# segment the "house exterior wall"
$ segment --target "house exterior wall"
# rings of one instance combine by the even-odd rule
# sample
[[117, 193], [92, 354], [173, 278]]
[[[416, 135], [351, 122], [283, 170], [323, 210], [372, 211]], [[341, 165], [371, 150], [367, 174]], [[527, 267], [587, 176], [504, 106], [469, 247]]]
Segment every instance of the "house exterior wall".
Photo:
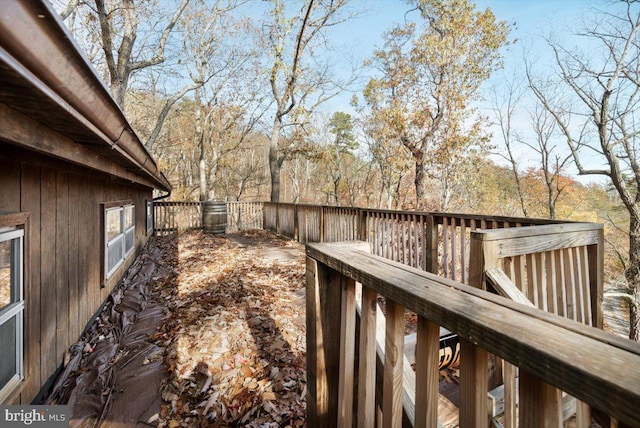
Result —
[[[40, 390], [63, 363], [66, 350], [80, 337], [85, 326], [100, 307], [147, 241], [146, 214], [146, 202], [152, 199], [152, 189], [11, 145], [0, 140], [0, 212], [21, 212], [30, 214], [25, 227], [24, 264], [24, 382], [3, 404], [27, 404], [32, 402]], [[116, 201], [128, 201], [135, 204], [135, 250], [108, 281], [104, 280], [104, 204]]]

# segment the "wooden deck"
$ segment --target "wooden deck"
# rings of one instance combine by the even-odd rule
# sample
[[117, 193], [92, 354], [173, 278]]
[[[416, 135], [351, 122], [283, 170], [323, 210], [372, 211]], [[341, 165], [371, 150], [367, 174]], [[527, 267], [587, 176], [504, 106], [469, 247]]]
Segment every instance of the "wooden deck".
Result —
[[[237, 424], [253, 426], [269, 423], [297, 426], [305, 423], [307, 404], [305, 325], [304, 246], [263, 231], [241, 232], [218, 236], [207, 235], [198, 230], [182, 234], [155, 238], [112, 301], [120, 303], [104, 311], [92, 332], [74, 347], [66, 373], [67, 379], [61, 379], [59, 385], [76, 384], [76, 390], [60, 387], [52, 397], [53, 402], [72, 404], [73, 426], [92, 419], [104, 427], [151, 423], [160, 426], [204, 424], [219, 422], [224, 425]], [[114, 332], [124, 330], [104, 317], [114, 315], [117, 320], [123, 320], [122, 298], [131, 294], [131, 287], [141, 287], [140, 280], [148, 283], [141, 288], [150, 294], [140, 297], [144, 301], [161, 303], [165, 315], [155, 318], [155, 325], [137, 327], [135, 322], [125, 330], [147, 335], [157, 351], [142, 358], [134, 358], [140, 353], [123, 343], [105, 344], [105, 337], [128, 337]], [[451, 404], [448, 400], [441, 400], [439, 414], [444, 426], [456, 426], [458, 416]], [[145, 385], [145, 394], [133, 386], [139, 383], [127, 373], [147, 373], [155, 365], [158, 370]], [[93, 372], [91, 364], [105, 363], [112, 375], [87, 381], [86, 376]], [[137, 315], [130, 318], [149, 323], [149, 316]], [[109, 353], [100, 357], [95, 353], [106, 349]], [[127, 359], [117, 358], [123, 353], [128, 353]]]
[[197, 230], [178, 235], [155, 237], [130, 272], [122, 288], [117, 289], [86, 336], [72, 348], [68, 365], [49, 402], [71, 405], [71, 426], [125, 427], [130, 426], [298, 426], [304, 425], [306, 400], [304, 300], [304, 250], [301, 244], [261, 231], [212, 236]]

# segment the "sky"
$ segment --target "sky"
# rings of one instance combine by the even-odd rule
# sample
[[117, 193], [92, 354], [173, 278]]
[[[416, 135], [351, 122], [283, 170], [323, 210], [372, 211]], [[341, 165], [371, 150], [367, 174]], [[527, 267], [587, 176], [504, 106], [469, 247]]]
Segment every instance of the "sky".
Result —
[[[523, 70], [523, 53], [525, 49], [529, 52], [528, 56], [535, 61], [551, 60], [549, 49], [542, 37], [552, 32], [560, 37], [566, 37], [575, 30], [580, 29], [580, 23], [588, 14], [593, 5], [606, 5], [605, 1], [575, 0], [475, 0], [476, 9], [490, 8], [498, 19], [514, 24], [510, 33], [510, 40], [517, 41], [504, 51], [504, 72], [493, 73], [492, 81], [486, 83], [485, 89], [496, 84], [494, 80], [503, 78], [504, 74], [510, 75], [513, 70]], [[366, 10], [361, 16], [331, 29], [330, 37], [335, 45], [347, 55], [353, 55], [355, 62], [359, 63], [371, 57], [375, 49], [383, 46], [382, 34], [396, 23], [404, 23], [406, 19], [413, 20], [418, 19], [418, 11], [408, 12], [410, 8], [405, 0], [356, 0], [355, 7], [359, 10]], [[346, 94], [328, 107], [332, 110], [352, 111], [349, 102], [352, 94]]]

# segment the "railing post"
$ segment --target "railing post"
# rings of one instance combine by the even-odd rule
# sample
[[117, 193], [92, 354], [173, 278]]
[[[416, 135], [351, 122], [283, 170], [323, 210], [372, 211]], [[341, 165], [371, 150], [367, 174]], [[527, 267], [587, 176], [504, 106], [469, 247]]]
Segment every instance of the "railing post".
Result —
[[355, 281], [350, 278], [343, 277], [340, 282], [342, 283], [341, 291], [342, 295], [340, 319], [341, 319], [340, 340], [340, 353], [338, 402], [339, 408], [338, 427], [352, 428], [354, 408], [353, 406], [354, 392], [354, 372], [355, 350], [356, 308], [356, 300], [355, 296], [356, 288]]
[[[470, 427], [488, 427], [488, 405], [487, 394], [489, 386], [488, 371], [488, 363], [489, 357], [488, 353], [467, 340], [460, 340], [461, 349], [460, 360], [461, 388], [461, 401], [464, 405], [460, 415], [460, 424], [461, 428]], [[497, 247], [495, 243], [482, 240], [482, 235], [477, 232], [471, 232], [469, 275], [469, 285], [476, 288], [486, 290], [486, 277], [485, 272], [489, 269], [497, 266]], [[494, 356], [492, 357], [494, 364], [498, 364]], [[510, 403], [505, 403], [507, 410]]]
[[437, 427], [439, 370], [438, 371], [439, 359], [439, 326], [436, 324], [422, 317], [418, 317], [417, 328], [416, 359], [416, 413], [415, 428]]
[[497, 245], [495, 241], [483, 241], [483, 235], [479, 232], [471, 232], [470, 256], [469, 269], [469, 285], [486, 291], [486, 279], [485, 272], [490, 269], [497, 267], [498, 258], [497, 253]]
[[402, 398], [403, 391], [404, 329], [404, 307], [391, 300], [387, 299], [386, 304], [385, 358], [384, 363], [383, 390], [383, 425], [386, 427], [398, 428], [402, 426], [403, 407]]
[[334, 333], [341, 330], [341, 316], [336, 316], [335, 308], [340, 308], [342, 304], [342, 289], [348, 281], [344, 276], [308, 256], [307, 261], [306, 285], [307, 365], [307, 423], [309, 427], [319, 427], [336, 426], [338, 421], [338, 406], [340, 363], [340, 336]]

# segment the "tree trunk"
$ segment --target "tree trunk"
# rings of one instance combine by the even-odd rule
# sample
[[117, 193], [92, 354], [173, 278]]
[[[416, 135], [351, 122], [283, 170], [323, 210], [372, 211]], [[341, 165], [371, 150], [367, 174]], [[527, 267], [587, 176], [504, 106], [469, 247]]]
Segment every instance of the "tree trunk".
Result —
[[629, 302], [630, 328], [629, 338], [640, 343], [640, 212], [637, 211], [631, 214], [629, 234], [629, 265], [625, 273], [629, 293], [634, 297]]
[[280, 185], [281, 165], [278, 158], [279, 152], [278, 144], [282, 125], [281, 117], [276, 113], [274, 120], [271, 137], [269, 151], [269, 162], [271, 181], [271, 187], [270, 202], [280, 202]]
[[200, 190], [199, 197], [199, 201], [207, 201], [207, 179], [206, 166], [205, 159], [201, 156], [199, 163]]
[[196, 90], [196, 100], [195, 123], [195, 137], [198, 144], [199, 152], [199, 161], [198, 165], [199, 171], [199, 201], [207, 201], [207, 178], [205, 154], [204, 135], [202, 120], [202, 109], [199, 90]]
[[417, 208], [421, 209], [425, 208], [426, 204], [425, 197], [426, 192], [425, 189], [425, 168], [423, 160], [423, 156], [418, 156], [414, 153], [415, 163], [415, 184], [416, 198]]

